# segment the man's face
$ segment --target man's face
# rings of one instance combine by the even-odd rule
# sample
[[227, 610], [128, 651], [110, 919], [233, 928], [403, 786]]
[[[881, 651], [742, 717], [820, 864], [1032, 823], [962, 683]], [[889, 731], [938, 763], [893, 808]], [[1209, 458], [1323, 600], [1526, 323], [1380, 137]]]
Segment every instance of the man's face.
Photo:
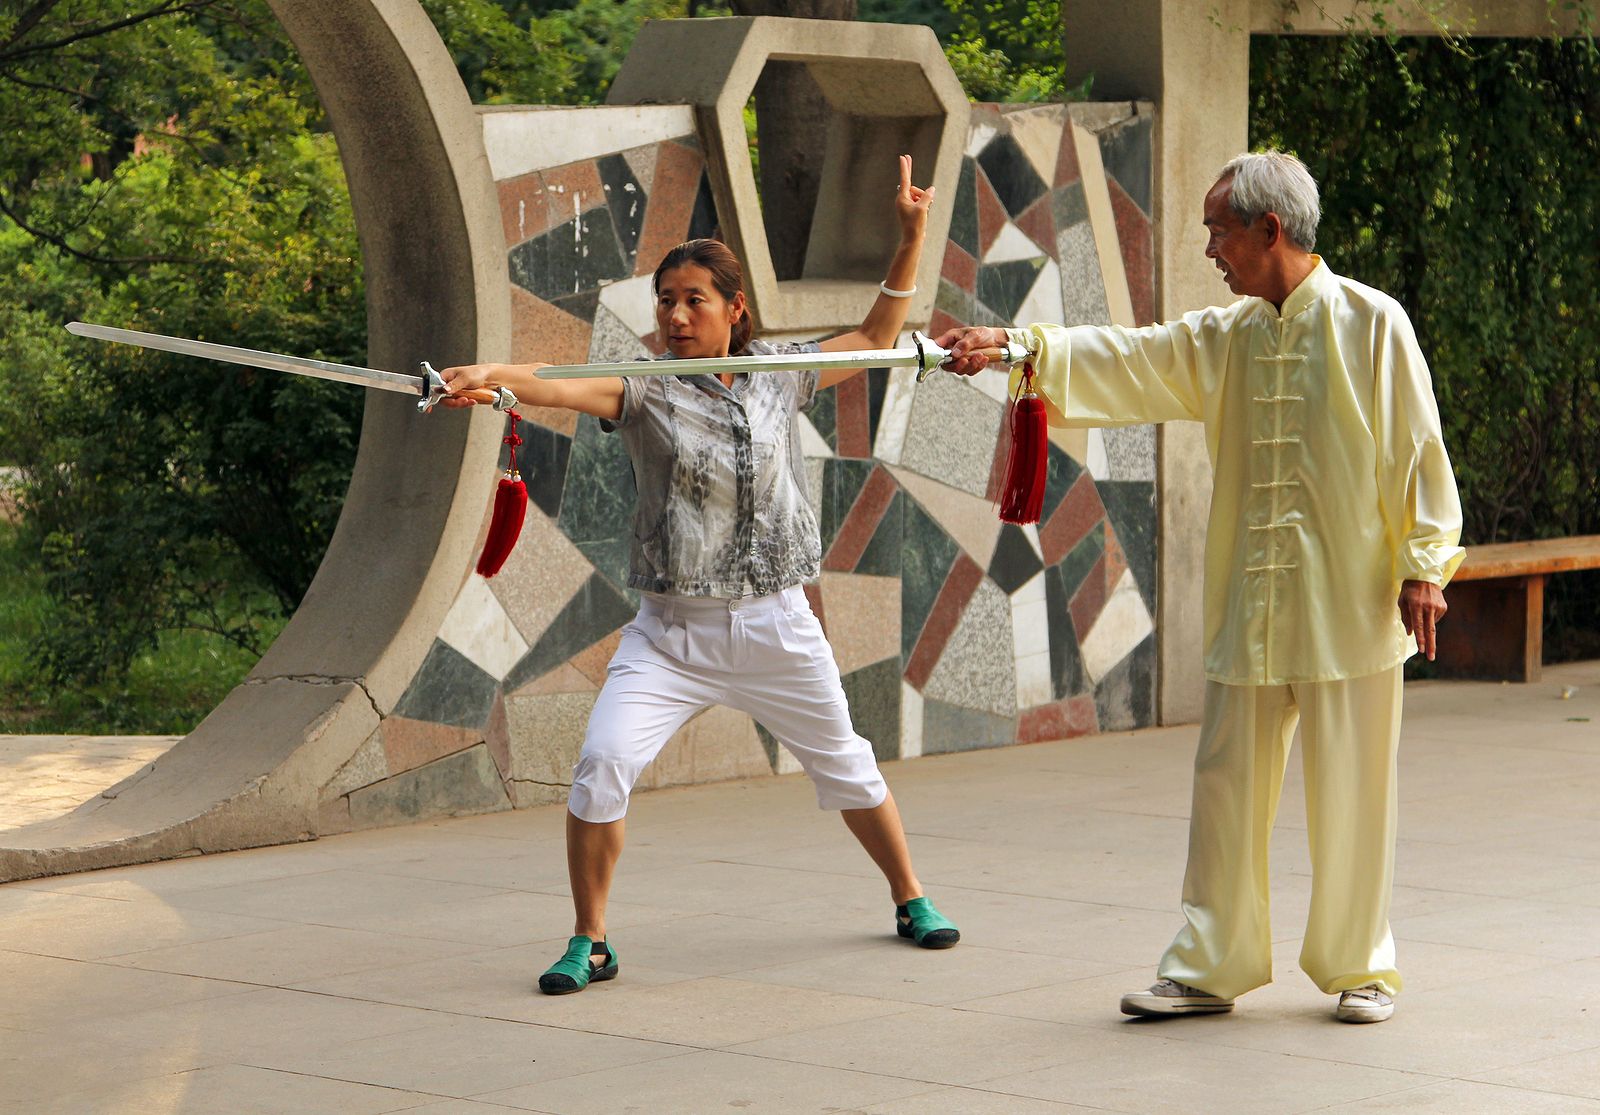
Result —
[[1207, 194], [1204, 205], [1204, 222], [1209, 234], [1205, 256], [1215, 261], [1230, 289], [1238, 295], [1265, 295], [1268, 290], [1267, 284], [1269, 252], [1266, 218], [1259, 218], [1248, 226], [1242, 222], [1230, 205], [1231, 178], [1217, 182]]

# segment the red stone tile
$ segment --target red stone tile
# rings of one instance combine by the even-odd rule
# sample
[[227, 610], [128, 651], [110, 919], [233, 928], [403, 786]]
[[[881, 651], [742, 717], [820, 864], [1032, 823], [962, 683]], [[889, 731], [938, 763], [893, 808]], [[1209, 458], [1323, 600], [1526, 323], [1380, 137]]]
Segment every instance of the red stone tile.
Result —
[[1080, 645], [1087, 636], [1105, 604], [1108, 594], [1105, 573], [1105, 560], [1102, 556], [1069, 602], [1069, 610]]
[[1060, 187], [1081, 180], [1081, 171], [1072, 132], [1072, 127], [1069, 122], [1064, 128], [1055, 175], [1054, 187]]
[[942, 277], [969, 293], [975, 292], [977, 269], [977, 261], [953, 240], [947, 241], [945, 253], [941, 268]]
[[1115, 533], [1111, 521], [1106, 519], [1106, 543], [1104, 551], [1105, 577], [1108, 591], [1116, 585], [1128, 567], [1125, 554]]
[[510, 780], [512, 767], [510, 752], [509, 729], [503, 696], [497, 696], [491, 709], [489, 719], [484, 731], [484, 739], [502, 779]]
[[1040, 540], [1043, 557], [1046, 565], [1058, 564], [1106, 515], [1091, 476], [1085, 471], [1079, 477], [1054, 511], [1048, 513], [1040, 530]]
[[1154, 322], [1153, 257], [1153, 239], [1150, 221], [1114, 178], [1107, 175], [1107, 183], [1111, 197], [1114, 220], [1124, 264], [1136, 325], [1148, 324]]
[[537, 360], [555, 364], [582, 363], [586, 361], [592, 332], [591, 324], [512, 284], [512, 360], [519, 363]]
[[620, 629], [613, 632], [573, 657], [570, 662], [585, 678], [598, 687], [604, 685], [609, 664], [620, 642], [622, 633]]
[[891, 474], [885, 468], [879, 467], [872, 471], [849, 511], [823, 561], [823, 569], [834, 572], [852, 572], [876, 531], [898, 488]]
[[906, 666], [904, 678], [920, 691], [924, 686], [958, 624], [966, 606], [983, 578], [983, 570], [964, 552], [959, 552], [925, 623]]
[[1053, 259], [1058, 259], [1056, 241], [1056, 234], [1051, 195], [1046, 193], [1015, 220], [1018, 228]]
[[985, 255], [1008, 219], [1006, 212], [981, 166], [975, 166], [979, 232], [979, 260]]
[[381, 734], [390, 774], [398, 774], [475, 745], [484, 737], [476, 730], [394, 716], [384, 719]]
[[943, 310], [935, 309], [930, 317], [929, 334], [935, 341], [944, 333], [948, 331], [970, 323], [959, 321]]
[[822, 627], [825, 635], [827, 626], [820, 583], [811, 582], [803, 584], [802, 587], [813, 613]]
[[637, 251], [635, 274], [651, 274], [667, 251], [686, 239], [704, 163], [700, 154], [678, 143], [667, 142], [660, 145], [654, 182], [648, 193], [648, 202]]
[[497, 187], [507, 245], [513, 247], [548, 230], [550, 223], [544, 179], [538, 171], [498, 182]]
[[544, 170], [545, 196], [549, 209], [551, 226], [555, 226], [572, 219], [580, 213], [606, 204], [605, 193], [595, 160], [588, 159]]
[[863, 373], [839, 383], [834, 389], [836, 397], [836, 453], [843, 458], [871, 458], [870, 406], [868, 377]]
[[1017, 743], [1035, 743], [1073, 738], [1097, 732], [1099, 727], [1096, 707], [1092, 696], [1080, 696], [1024, 710], [1018, 717]]
[[570, 437], [575, 433], [578, 419], [578, 412], [567, 408], [543, 407], [522, 404], [517, 408], [522, 417], [546, 428]]

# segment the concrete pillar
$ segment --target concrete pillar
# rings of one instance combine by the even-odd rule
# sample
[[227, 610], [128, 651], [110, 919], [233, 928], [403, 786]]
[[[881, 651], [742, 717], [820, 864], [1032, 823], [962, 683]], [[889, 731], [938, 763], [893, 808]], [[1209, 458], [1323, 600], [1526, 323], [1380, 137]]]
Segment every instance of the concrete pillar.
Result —
[[[1191, 309], [1231, 301], [1233, 297], [1204, 253], [1205, 235], [1201, 220], [1202, 201], [1223, 162], [1246, 148], [1248, 125], [1248, 58], [1251, 0], [1130, 0], [1112, 9], [1094, 0], [1063, 0], [1063, 34], [1069, 85], [1092, 73], [1094, 101], [1145, 99], [1157, 104], [1154, 141], [1156, 313], [1164, 321]], [[1198, 720], [1203, 700], [1201, 580], [1211, 474], [1199, 423], [1168, 423], [1158, 428], [1158, 717], [1166, 725]]]

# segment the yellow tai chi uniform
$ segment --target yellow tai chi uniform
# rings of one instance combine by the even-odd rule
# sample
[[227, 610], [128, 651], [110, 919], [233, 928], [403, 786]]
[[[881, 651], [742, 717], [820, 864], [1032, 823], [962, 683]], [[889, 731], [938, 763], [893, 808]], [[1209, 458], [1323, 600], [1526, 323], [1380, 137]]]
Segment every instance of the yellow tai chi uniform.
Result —
[[1461, 511], [1427, 367], [1406, 314], [1392, 297], [1335, 274], [1318, 258], [1313, 272], [1277, 307], [1258, 296], [1187, 314], [1177, 321], [1142, 328], [1030, 326], [1023, 340], [1037, 351], [1036, 383], [1054, 425], [1111, 426], [1185, 419], [1203, 421], [1215, 479], [1207, 535], [1204, 592], [1206, 704], [1198, 754], [1183, 904], [1187, 922], [1159, 966], [1159, 975], [1229, 998], [1271, 981], [1267, 851], [1290, 741], [1302, 720], [1313, 896], [1300, 965], [1325, 992], [1377, 984], [1392, 995], [1401, 989], [1387, 917], [1393, 867], [1402, 664], [1416, 649], [1401, 620], [1397, 599], [1405, 579], [1444, 585], [1460, 563]]

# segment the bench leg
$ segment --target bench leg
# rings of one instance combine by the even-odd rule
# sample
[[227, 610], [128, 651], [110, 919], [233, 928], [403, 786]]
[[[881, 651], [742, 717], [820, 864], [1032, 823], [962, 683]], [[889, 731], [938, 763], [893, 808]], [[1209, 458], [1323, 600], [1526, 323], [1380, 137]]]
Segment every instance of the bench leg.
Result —
[[1535, 682], [1541, 678], [1544, 574], [1523, 577], [1464, 582], [1450, 585], [1445, 591], [1449, 612], [1439, 626], [1436, 672], [1444, 677]]

